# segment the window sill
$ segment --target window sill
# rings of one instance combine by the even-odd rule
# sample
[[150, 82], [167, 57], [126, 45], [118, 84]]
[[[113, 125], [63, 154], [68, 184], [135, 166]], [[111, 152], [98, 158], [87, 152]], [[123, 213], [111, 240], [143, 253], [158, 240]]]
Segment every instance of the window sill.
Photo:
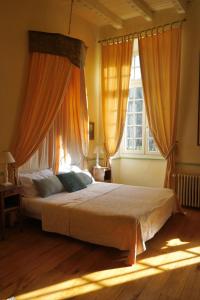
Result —
[[160, 155], [146, 154], [145, 155], [143, 154], [127, 153], [122, 153], [118, 154], [112, 158], [112, 160], [119, 159], [130, 159], [147, 160], [164, 160], [162, 161], [166, 160], [161, 156]]

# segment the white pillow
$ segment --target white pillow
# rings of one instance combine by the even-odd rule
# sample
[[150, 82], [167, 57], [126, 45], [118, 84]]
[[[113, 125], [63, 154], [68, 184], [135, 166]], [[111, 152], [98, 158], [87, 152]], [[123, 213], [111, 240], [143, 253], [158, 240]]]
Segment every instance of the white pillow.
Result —
[[60, 171], [58, 172], [59, 174], [62, 173], [68, 173], [72, 171], [76, 173], [79, 172], [83, 171], [77, 166], [73, 165], [69, 165], [64, 167], [58, 170]]
[[47, 169], [43, 170], [37, 171], [30, 173], [20, 173], [19, 175], [19, 179], [23, 189], [23, 193], [25, 197], [35, 197], [39, 196], [39, 194], [37, 190], [33, 181], [33, 179], [36, 180], [42, 180], [40, 179], [46, 178], [53, 175], [53, 171], [50, 169]]
[[82, 172], [82, 171], [78, 166], [72, 165], [70, 168], [70, 170], [76, 173]]
[[45, 170], [41, 170], [39, 171], [39, 175], [40, 175], [45, 178], [55, 175], [53, 174], [53, 170], [51, 169], [43, 169]]
[[37, 173], [32, 173], [30, 174], [21, 174], [19, 175], [19, 179], [23, 189], [23, 193], [25, 197], [34, 197], [39, 195], [35, 186], [33, 182], [33, 179], [39, 180], [44, 178]]

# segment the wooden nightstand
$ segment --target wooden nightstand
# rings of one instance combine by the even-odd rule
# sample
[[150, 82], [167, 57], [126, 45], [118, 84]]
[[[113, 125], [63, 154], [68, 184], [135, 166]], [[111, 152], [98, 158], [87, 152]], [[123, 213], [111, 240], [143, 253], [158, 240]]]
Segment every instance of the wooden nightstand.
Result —
[[20, 223], [20, 228], [22, 224], [21, 203], [21, 194], [22, 190], [20, 186], [12, 185], [8, 186], [0, 186], [0, 239], [4, 239], [5, 237], [5, 225], [6, 215], [14, 211], [18, 214]]
[[107, 182], [111, 182], [111, 172], [110, 168], [106, 167], [98, 167], [94, 166], [93, 169], [93, 174], [94, 178], [96, 181]]

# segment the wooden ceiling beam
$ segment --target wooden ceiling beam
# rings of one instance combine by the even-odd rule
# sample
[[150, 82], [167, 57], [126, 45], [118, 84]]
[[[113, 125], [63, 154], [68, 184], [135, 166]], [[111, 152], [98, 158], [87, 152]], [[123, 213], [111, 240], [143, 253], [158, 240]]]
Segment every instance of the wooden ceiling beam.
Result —
[[187, 5], [185, 0], [172, 0], [174, 6], [177, 12], [181, 14], [186, 13], [186, 11]]
[[152, 11], [146, 3], [142, 0], [128, 0], [128, 3], [132, 5], [131, 6], [135, 8], [140, 14], [142, 16], [148, 21], [152, 21], [153, 19], [153, 13]]
[[97, 0], [93, 1], [94, 0], [78, 0], [77, 2], [81, 3], [86, 7], [96, 12], [103, 17], [107, 19], [109, 24], [116, 29], [121, 29], [123, 26], [123, 21], [116, 15], [109, 10], [102, 4]]

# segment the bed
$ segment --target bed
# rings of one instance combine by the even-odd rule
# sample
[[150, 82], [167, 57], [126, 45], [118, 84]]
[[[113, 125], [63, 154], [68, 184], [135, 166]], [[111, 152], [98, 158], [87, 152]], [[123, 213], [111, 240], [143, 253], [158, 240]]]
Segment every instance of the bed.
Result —
[[50, 232], [54, 232], [65, 235], [84, 241], [129, 251], [128, 260], [128, 264], [130, 265], [136, 262], [136, 256], [146, 250], [145, 242], [153, 237], [161, 228], [175, 210], [175, 201], [173, 191], [169, 189], [160, 188], [140, 187], [119, 184], [98, 182], [94, 182], [85, 188], [72, 193], [62, 192], [52, 195], [46, 198], [35, 196], [23, 197], [22, 203], [24, 214], [42, 221], [42, 230]]

